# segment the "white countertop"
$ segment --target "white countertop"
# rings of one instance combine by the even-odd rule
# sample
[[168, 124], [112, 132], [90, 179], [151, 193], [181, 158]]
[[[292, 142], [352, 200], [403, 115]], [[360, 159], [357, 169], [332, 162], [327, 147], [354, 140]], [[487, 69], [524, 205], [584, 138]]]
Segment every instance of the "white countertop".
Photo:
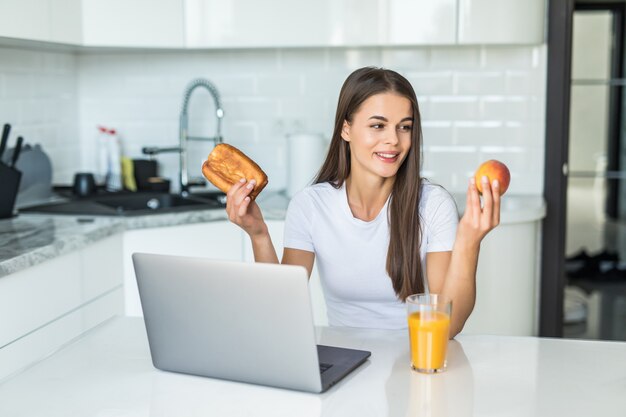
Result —
[[571, 416], [623, 416], [626, 409], [626, 343], [494, 336], [460, 336], [451, 343], [447, 371], [439, 375], [420, 375], [409, 369], [408, 338], [405, 331], [392, 331], [327, 328], [317, 328], [319, 343], [370, 350], [372, 355], [369, 361], [327, 392], [320, 395], [164, 372], [152, 367], [142, 319], [121, 317], [105, 323], [39, 363], [0, 383], [0, 415], [4, 417], [35, 416], [81, 417], [210, 416], [377, 416]]

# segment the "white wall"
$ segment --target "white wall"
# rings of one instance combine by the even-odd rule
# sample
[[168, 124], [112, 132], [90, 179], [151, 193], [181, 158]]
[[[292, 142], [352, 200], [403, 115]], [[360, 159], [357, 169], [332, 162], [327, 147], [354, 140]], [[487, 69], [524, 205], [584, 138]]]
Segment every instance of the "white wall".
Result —
[[[226, 140], [250, 154], [270, 175], [270, 188], [279, 189], [285, 186], [285, 133], [305, 130], [331, 135], [337, 96], [342, 83], [352, 70], [365, 65], [385, 66], [403, 73], [414, 84], [423, 115], [425, 175], [453, 191], [464, 191], [468, 177], [482, 160], [493, 158], [505, 161], [512, 171], [511, 193], [540, 194], [543, 188], [546, 46], [442, 47], [413, 48], [332, 48], [146, 52], [81, 52], [77, 55], [21, 52], [35, 60], [51, 55], [68, 62], [67, 84], [75, 76], [76, 82], [71, 87], [67, 104], [68, 112], [73, 115], [71, 102], [75, 101], [79, 124], [72, 126], [71, 151], [74, 156], [77, 144], [81, 149], [80, 167], [76, 158], [67, 158], [58, 153], [58, 139], [51, 140], [47, 134], [33, 132], [29, 138], [43, 143], [53, 156], [56, 182], [70, 182], [72, 171], [93, 167], [95, 127], [99, 123], [117, 128], [122, 134], [128, 155], [140, 157], [140, 148], [145, 145], [172, 146], [178, 142], [178, 120], [184, 87], [194, 77], [206, 77], [216, 84], [222, 95], [225, 114], [223, 132]], [[192, 98], [190, 112], [192, 135], [213, 132], [212, 104], [206, 91], [198, 90]], [[176, 155], [159, 155], [166, 176], [175, 177], [178, 168]], [[23, 103], [37, 102], [36, 92], [27, 88]], [[196, 162], [205, 158], [210, 148], [195, 148]], [[16, 76], [13, 88], [20, 89], [30, 82]], [[48, 78], [44, 73], [33, 76], [41, 86]], [[0, 107], [7, 104], [4, 91], [0, 90]], [[35, 107], [32, 112], [38, 119], [45, 109]], [[19, 119], [18, 126], [29, 127], [33, 123]], [[7, 78], [3, 61], [0, 79]]]
[[6, 48], [0, 48], [0, 124], [9, 123], [13, 126], [8, 147], [14, 146], [18, 135], [23, 136], [26, 143], [40, 143], [49, 154], [53, 163], [54, 181], [66, 181], [76, 170], [76, 162], [80, 157], [77, 108], [78, 95], [77, 84], [77, 59], [73, 54], [65, 52], [45, 52]]

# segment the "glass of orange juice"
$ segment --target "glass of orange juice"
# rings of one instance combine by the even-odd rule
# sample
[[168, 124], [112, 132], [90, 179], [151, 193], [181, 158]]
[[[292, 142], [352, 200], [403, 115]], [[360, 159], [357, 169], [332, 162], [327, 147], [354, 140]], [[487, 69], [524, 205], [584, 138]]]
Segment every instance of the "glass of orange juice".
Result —
[[439, 294], [414, 294], [406, 298], [408, 317], [408, 323], [412, 368], [418, 372], [427, 373], [436, 373], [445, 371], [447, 349], [450, 329], [451, 301], [444, 299]]

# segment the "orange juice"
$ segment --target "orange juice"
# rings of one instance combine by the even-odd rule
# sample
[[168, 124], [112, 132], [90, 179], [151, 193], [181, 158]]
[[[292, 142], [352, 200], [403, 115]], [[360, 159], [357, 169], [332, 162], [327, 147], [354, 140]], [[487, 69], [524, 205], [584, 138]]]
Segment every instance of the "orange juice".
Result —
[[423, 311], [409, 314], [408, 322], [411, 352], [411, 361], [414, 368], [421, 370], [442, 370], [444, 367], [449, 336], [450, 320], [450, 316], [445, 313], [437, 311]]

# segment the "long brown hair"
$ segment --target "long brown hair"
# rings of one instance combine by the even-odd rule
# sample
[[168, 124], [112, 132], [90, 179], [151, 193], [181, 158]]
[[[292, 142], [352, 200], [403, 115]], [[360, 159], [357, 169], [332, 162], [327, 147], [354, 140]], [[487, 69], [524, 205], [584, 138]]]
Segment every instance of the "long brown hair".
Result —
[[341, 89], [335, 119], [335, 125], [328, 153], [314, 183], [329, 182], [334, 188], [340, 188], [350, 173], [350, 152], [349, 143], [341, 138], [341, 133], [344, 121], [352, 123], [353, 117], [364, 101], [373, 95], [390, 92], [407, 98], [412, 104], [413, 127], [411, 134], [411, 146], [407, 156], [397, 172], [390, 199], [388, 220], [390, 229], [390, 241], [387, 256], [386, 268], [398, 298], [403, 301], [411, 294], [424, 292], [424, 273], [420, 258], [420, 244], [421, 238], [420, 217], [418, 209], [421, 195], [420, 179], [422, 133], [419, 109], [415, 93], [410, 83], [403, 76], [391, 70], [371, 67], [367, 67], [356, 70], [348, 76]]

